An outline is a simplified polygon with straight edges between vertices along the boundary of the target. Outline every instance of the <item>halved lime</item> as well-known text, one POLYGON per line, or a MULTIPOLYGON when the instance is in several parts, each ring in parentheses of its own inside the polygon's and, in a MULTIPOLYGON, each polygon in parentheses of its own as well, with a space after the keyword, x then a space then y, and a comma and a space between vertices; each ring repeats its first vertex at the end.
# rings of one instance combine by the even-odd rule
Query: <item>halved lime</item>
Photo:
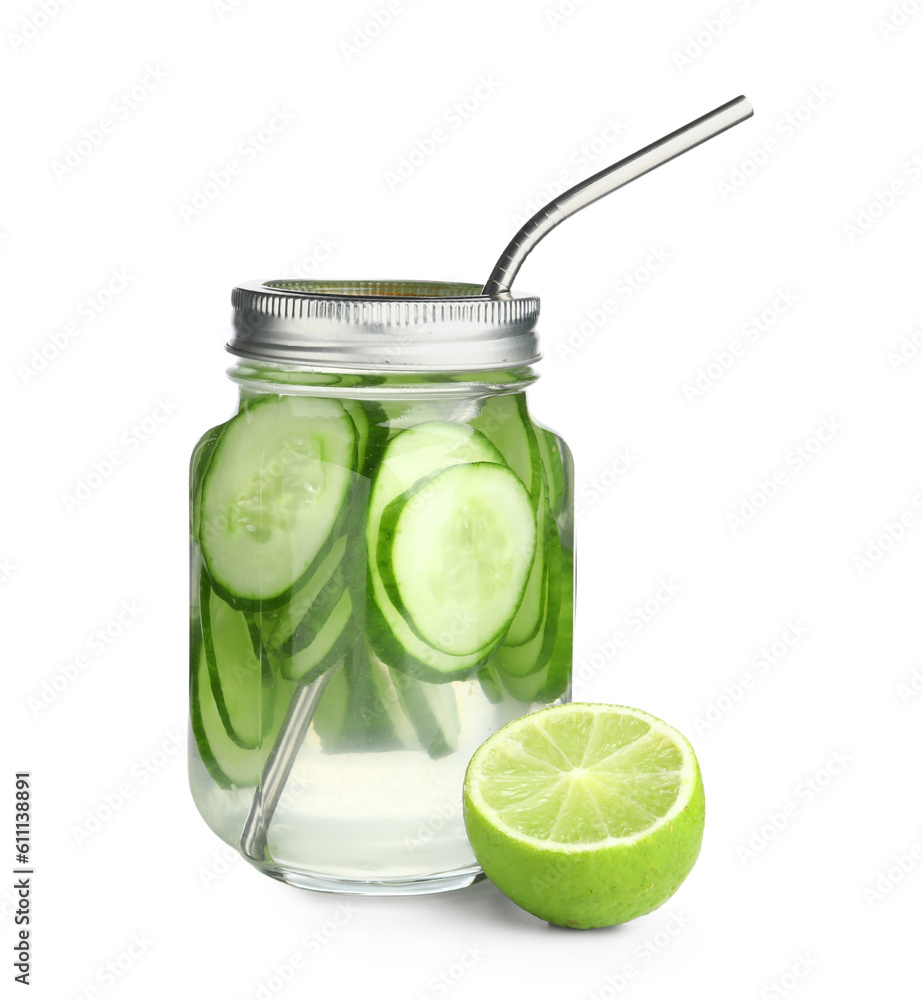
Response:
POLYGON ((704 794, 697 760, 686 738, 662 721, 637 709, 606 704, 572 703, 547 708, 514 720, 487 739, 470 760, 464 784, 464 815, 468 836, 484 873, 514 902, 544 920, 568 927, 589 928, 621 923, 654 910, 670 898, 689 873, 699 855, 704 825, 704 794))

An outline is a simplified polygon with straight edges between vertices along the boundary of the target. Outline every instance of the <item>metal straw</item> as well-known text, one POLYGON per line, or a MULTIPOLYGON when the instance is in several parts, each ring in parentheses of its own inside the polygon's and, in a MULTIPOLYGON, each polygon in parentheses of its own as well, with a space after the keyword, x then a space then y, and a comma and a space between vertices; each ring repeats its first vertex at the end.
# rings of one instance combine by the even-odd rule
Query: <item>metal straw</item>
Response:
POLYGON ((266 860, 268 830, 283 789, 325 687, 340 664, 336 664, 308 685, 300 685, 293 698, 278 738, 266 762, 260 784, 257 788, 241 836, 241 851, 249 858, 260 863, 266 860))
POLYGON ((560 195, 527 221, 504 250, 483 288, 483 295, 496 296, 509 291, 516 275, 526 257, 540 240, 564 220, 588 205, 666 162, 747 119, 753 115, 753 109, 746 96, 740 96, 599 172, 560 195))

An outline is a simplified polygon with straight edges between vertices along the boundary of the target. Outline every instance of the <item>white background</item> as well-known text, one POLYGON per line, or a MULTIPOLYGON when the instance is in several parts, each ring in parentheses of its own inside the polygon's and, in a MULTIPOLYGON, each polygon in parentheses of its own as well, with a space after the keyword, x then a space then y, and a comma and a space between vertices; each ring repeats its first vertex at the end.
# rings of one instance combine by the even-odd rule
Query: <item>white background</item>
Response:
MULTIPOLYGON (((890 0, 531 2, 400 0, 383 31, 372 20, 387 0, 312 5, 294 0, 163 0, 156 4, 82 0, 8 0, 2 11, 0 269, 5 324, 2 590, 4 638, 2 866, 13 869, 13 771, 34 773, 34 994, 42 998, 278 995, 436 997, 658 997, 681 991, 720 997, 916 995, 922 831, 919 803, 922 556, 922 388, 920 274, 922 13, 916 0, 895 16, 890 0), (232 410, 234 395, 223 374, 232 284, 285 275, 483 280, 507 239, 564 172, 567 185, 744 91, 757 117, 572 219, 533 253, 515 287, 542 295, 542 380, 531 392, 533 412, 573 444, 581 502, 575 696, 635 705, 671 721, 695 743, 708 792, 708 822, 699 865, 666 908, 618 929, 568 933, 521 912, 489 884, 433 898, 344 900, 275 884, 226 851, 195 813, 186 783, 186 473, 193 441, 232 410), (193 213, 182 207, 233 159, 240 169, 193 213), (399 164, 440 125, 446 139, 395 182, 399 164), (66 500, 115 451, 121 461, 76 505, 66 500), (247 136, 277 128, 257 152, 247 136), (123 633, 105 645, 90 637, 99 629, 123 633)), ((3 978, 12 983, 12 893, 1 887, 3 978)))

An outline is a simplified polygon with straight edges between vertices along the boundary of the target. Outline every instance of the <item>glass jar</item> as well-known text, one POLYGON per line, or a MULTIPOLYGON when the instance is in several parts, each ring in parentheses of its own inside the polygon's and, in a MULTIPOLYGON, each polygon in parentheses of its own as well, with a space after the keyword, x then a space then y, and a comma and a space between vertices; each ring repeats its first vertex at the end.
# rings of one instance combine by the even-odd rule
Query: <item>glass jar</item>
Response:
POLYGON ((239 359, 228 373, 241 392, 233 418, 204 434, 191 462, 191 703, 190 784, 197 807, 214 832, 261 870, 296 886, 346 892, 426 893, 464 886, 482 877, 465 834, 460 798, 465 770, 473 751, 504 723, 548 704, 570 700, 573 614, 573 495, 570 451, 557 435, 531 420, 524 391, 535 377, 537 298, 527 296, 483 297, 478 286, 429 282, 276 282, 244 285, 234 291, 235 333, 228 347, 239 359))

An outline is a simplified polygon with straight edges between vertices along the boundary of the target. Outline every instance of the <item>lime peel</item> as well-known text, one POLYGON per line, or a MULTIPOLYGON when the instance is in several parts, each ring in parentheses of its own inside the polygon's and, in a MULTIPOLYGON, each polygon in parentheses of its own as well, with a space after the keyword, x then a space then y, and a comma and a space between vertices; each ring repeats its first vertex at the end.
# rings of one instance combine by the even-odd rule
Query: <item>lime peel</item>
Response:
POLYGON ((576 703, 545 708, 507 724, 478 749, 469 763, 464 790, 465 824, 478 861, 496 885, 522 907, 550 922, 577 927, 594 927, 623 922, 655 909, 671 896, 686 877, 699 854, 704 822, 704 795, 697 761, 689 742, 665 722, 637 709, 604 704, 576 703), (611 829, 626 829, 624 835, 612 835, 611 829))

